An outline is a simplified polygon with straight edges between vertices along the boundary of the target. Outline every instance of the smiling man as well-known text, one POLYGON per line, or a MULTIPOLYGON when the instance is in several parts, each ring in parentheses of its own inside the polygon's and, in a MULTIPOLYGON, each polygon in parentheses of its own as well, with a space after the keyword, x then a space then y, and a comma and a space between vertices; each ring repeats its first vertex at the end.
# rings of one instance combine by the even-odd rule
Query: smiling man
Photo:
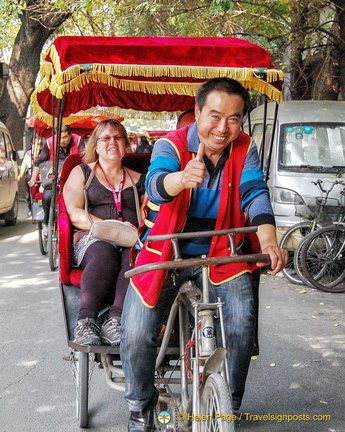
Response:
MULTIPOLYGON (((275 224, 267 186, 264 182, 256 147, 249 136, 241 131, 242 120, 249 107, 249 98, 247 92, 239 82, 226 78, 215 78, 202 84, 196 97, 195 114, 196 122, 168 134, 155 144, 150 166, 146 181, 146 191, 150 200, 147 207, 146 230, 141 238, 143 245, 137 259, 136 266, 155 261, 166 261, 172 258, 170 251, 162 245, 159 251, 147 247, 146 236, 178 232, 191 232, 243 227, 249 217, 251 224, 259 226, 257 234, 262 252, 270 255, 273 275, 282 270, 287 262, 287 253, 278 247, 275 231, 275 224)), ((168 278, 155 278, 149 273, 132 278, 125 302, 122 323, 121 357, 127 384, 125 397, 131 412, 129 431, 151 431, 154 406, 157 400, 157 392, 154 387, 154 370, 157 338, 161 322, 170 306, 178 289, 185 280, 192 275, 200 288, 200 267, 191 269, 180 269, 176 271, 176 284, 168 278), (138 351, 145 352, 145 356, 138 356, 138 351)), ((210 270, 209 279, 211 300, 221 299, 224 303, 224 320, 234 409, 238 410, 241 404, 254 341, 255 312, 251 274, 254 269, 246 263, 220 265, 210 270)), ((210 256, 228 256, 228 244, 206 238, 196 238, 180 244, 182 257, 190 258, 206 254, 210 256)), ((259 267, 265 263, 256 263, 259 267)))

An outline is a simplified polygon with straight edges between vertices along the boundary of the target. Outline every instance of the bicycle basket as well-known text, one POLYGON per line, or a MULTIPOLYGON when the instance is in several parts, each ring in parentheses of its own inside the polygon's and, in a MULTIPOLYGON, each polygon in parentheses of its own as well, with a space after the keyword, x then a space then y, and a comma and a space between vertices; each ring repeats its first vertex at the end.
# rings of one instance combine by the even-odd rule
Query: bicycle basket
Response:
POLYGON ((317 203, 316 205, 316 198, 313 196, 304 196, 303 198, 299 195, 295 194, 295 200, 294 204, 295 208, 295 215, 302 218, 312 220, 313 218, 314 220, 317 203))
POLYGON ((327 198, 317 197, 316 200, 317 207, 316 208, 316 216, 319 221, 338 221, 340 217, 344 212, 344 206, 341 206, 339 200, 335 198, 327 198))

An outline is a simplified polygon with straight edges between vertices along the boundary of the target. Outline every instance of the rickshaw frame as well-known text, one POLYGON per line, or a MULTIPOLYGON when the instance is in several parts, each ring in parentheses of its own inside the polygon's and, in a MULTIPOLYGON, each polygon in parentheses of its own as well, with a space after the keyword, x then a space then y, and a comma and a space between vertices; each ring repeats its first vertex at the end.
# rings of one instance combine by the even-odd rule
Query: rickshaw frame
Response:
MULTIPOLYGON (((269 54, 262 48, 241 39, 233 38, 119 38, 61 37, 56 39, 50 48, 42 66, 42 79, 32 97, 32 105, 35 114, 46 123, 57 124, 57 142, 60 141, 62 119, 70 116, 79 111, 96 105, 116 107, 125 118, 136 112, 145 118, 172 118, 182 111, 194 108, 194 97, 200 84, 210 78, 227 76, 238 80, 247 88, 256 90, 268 97, 282 103, 282 85, 285 75, 271 65, 269 54), (241 55, 241 50, 252 53, 244 60, 241 55), (157 48, 161 54, 158 59, 157 48)), ((119 360, 119 348, 106 346, 80 346, 73 342, 72 330, 76 322, 80 289, 68 279, 64 281, 63 266, 60 261, 60 283, 68 345, 72 351, 70 358, 76 368, 77 402, 77 415, 80 427, 87 426, 89 367, 89 355, 95 356, 96 360, 100 360, 106 372, 107 383, 118 389, 124 382, 121 364, 117 367, 112 363, 119 360), (113 377, 113 373, 120 376, 113 377)), ((211 306, 207 300, 200 303, 199 292, 193 287, 191 291, 195 297, 192 303, 185 292, 179 294, 173 315, 181 308, 180 330, 186 327, 182 317, 194 310, 196 329, 198 326, 199 307, 213 311, 208 316, 212 321, 214 310, 222 307, 218 302, 211 306)), ((183 330, 178 350, 168 346, 169 333, 172 328, 173 317, 168 322, 169 330, 165 333, 158 357, 157 369, 165 367, 164 361, 165 355, 183 357, 187 337, 183 330)), ((199 352, 197 348, 193 358, 194 384, 193 413, 200 413, 199 393, 203 386, 199 387, 199 352)), ((208 353, 212 361, 203 365, 204 373, 210 371, 219 374, 225 354, 225 346, 214 355, 208 353)), ((233 248, 231 257, 217 258, 215 262, 222 264, 239 259, 243 260, 267 261, 267 256, 262 254, 237 257, 233 248)), ((187 385, 191 382, 183 371, 182 390, 183 408, 188 410, 187 385)), ((205 278, 210 258, 205 258, 200 261, 189 262, 188 265, 202 265, 205 278)), ((183 263, 175 252, 175 261, 163 265, 173 268, 183 263)), ((57 197, 57 175, 53 187, 53 203, 57 197)), ((59 203, 59 214, 63 213, 63 198, 60 190, 59 203)), ((196 420, 192 422, 193 432, 199 430, 201 423, 196 420)), ((54 174, 58 173, 56 160, 54 174)), ((63 246, 59 239, 60 254, 63 246)), ((143 271, 152 271, 147 266, 143 271)), ((64 243, 71 242, 70 236, 64 243)), ((203 294, 207 297, 206 287, 203 294)), ((198 336, 194 341, 198 345, 198 336)), ((219 376, 227 375, 226 371, 219 376)), ((227 390, 229 395, 228 379, 227 390)))

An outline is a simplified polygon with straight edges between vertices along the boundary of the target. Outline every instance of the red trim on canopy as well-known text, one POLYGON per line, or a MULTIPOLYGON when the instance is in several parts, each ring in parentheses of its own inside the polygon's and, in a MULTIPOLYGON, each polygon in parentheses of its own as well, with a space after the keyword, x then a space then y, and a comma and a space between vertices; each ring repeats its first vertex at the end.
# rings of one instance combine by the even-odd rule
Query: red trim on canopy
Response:
POLYGON ((161 130, 157 131, 146 131, 146 135, 148 139, 158 139, 165 136, 169 131, 164 131, 161 130))
MULTIPOLYGON (((63 124, 69 124, 73 132, 74 133, 80 136, 88 135, 92 133, 93 129, 102 121, 111 118, 113 118, 121 122, 125 119, 116 115, 111 116, 97 115, 88 117, 80 119, 71 123, 65 122, 63 124)), ((41 137, 45 139, 51 137, 52 133, 52 127, 48 125, 39 119, 35 116, 32 116, 27 119, 27 126, 35 129, 36 133, 41 137)))
POLYGON ((157 113, 175 113, 193 108, 195 95, 200 84, 210 78, 227 76, 236 79, 249 89, 255 89, 280 103, 282 99, 281 89, 284 77, 284 73, 273 68, 269 53, 263 48, 240 38, 206 38, 184 37, 159 38, 155 37, 83 37, 67 36, 57 38, 49 49, 41 69, 42 80, 32 96, 32 104, 34 112, 41 120, 51 124, 52 95, 59 99, 64 98, 64 108, 63 117, 67 117, 81 110, 86 110, 97 105, 117 108, 119 114, 125 113, 123 117, 138 116, 134 113, 150 113, 150 118, 163 118, 157 113))

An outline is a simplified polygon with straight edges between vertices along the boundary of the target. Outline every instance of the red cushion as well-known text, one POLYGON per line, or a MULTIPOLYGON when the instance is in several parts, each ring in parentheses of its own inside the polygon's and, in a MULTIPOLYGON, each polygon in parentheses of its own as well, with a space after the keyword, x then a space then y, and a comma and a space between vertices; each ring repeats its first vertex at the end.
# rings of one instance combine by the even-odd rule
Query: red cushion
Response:
POLYGON ((59 241, 58 245, 60 262, 59 271, 60 269, 60 279, 62 283, 67 285, 72 284, 80 287, 80 279, 82 271, 78 269, 73 269, 72 264, 73 238, 73 230, 66 208, 63 196, 63 187, 72 169, 76 166, 82 163, 82 156, 80 153, 71 155, 65 160, 60 177, 60 189, 58 199, 58 208, 59 212, 58 219, 59 241), (73 282, 71 277, 72 273, 80 274, 79 277, 73 277, 73 282))
POLYGON ((34 199, 38 200, 42 199, 43 193, 41 192, 39 192, 39 184, 38 186, 37 184, 30 188, 30 191, 32 199, 34 199))
POLYGON ((71 226, 62 193, 58 198, 58 207, 59 211, 58 220, 58 224, 59 236, 58 245, 60 264, 59 268, 60 272, 60 278, 62 283, 67 285, 71 283, 70 278, 70 273, 72 269, 72 264, 71 260, 72 252, 72 233, 71 226))
MULTIPOLYGON (((58 245, 60 260, 60 279, 63 284, 69 285, 71 284, 80 287, 80 283, 82 272, 80 269, 73 268, 72 263, 73 239, 73 228, 70 222, 63 196, 63 187, 72 169, 76 166, 82 163, 82 154, 75 154, 69 156, 64 163, 60 177, 60 190, 58 198, 58 219, 59 241, 58 245)), ((133 154, 127 153, 123 159, 123 164, 127 167, 142 173, 146 173, 150 162, 150 154, 133 154)))
POLYGON ((73 154, 67 157, 63 165, 63 167, 60 176, 60 184, 59 182, 60 188, 60 192, 61 194, 64 185, 70 173, 74 167, 82 163, 82 159, 83 155, 79 153, 75 154, 73 154))
POLYGON ((82 270, 80 269, 75 269, 77 268, 73 269, 72 270, 70 274, 70 278, 71 284, 76 286, 80 287, 80 283, 82 274, 82 270))

